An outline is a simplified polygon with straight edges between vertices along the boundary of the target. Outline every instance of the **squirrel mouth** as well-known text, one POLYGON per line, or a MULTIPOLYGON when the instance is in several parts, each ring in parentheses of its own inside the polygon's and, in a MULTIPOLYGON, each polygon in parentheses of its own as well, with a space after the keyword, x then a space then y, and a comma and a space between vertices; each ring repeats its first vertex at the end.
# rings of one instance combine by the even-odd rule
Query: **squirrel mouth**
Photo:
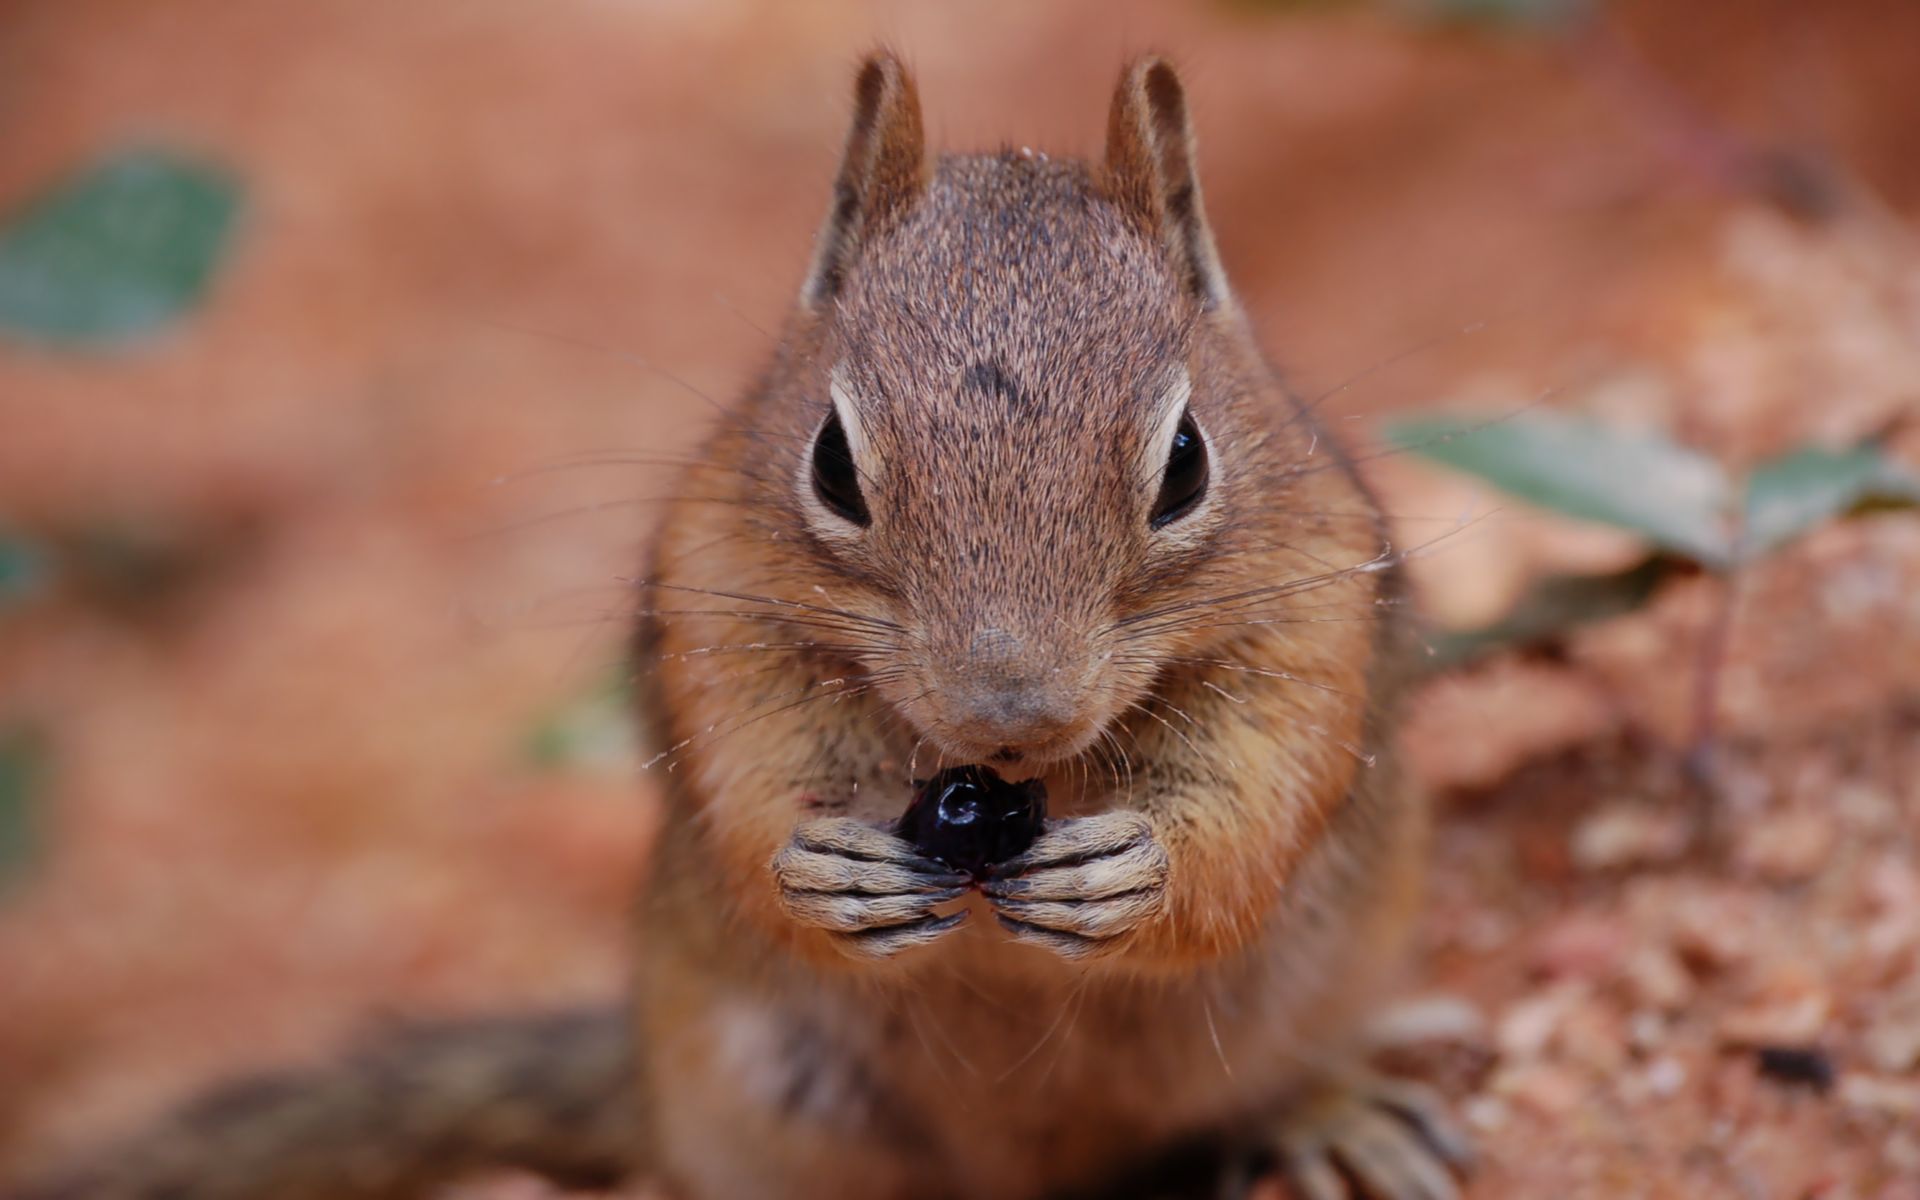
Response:
POLYGON ((1098 738, 1100 726, 1091 723, 1077 722, 1048 737, 1030 742, 1004 742, 984 741, 973 744, 971 756, 959 754, 960 746, 951 747, 949 761, 971 761, 991 766, 1004 777, 1014 779, 1037 776, 1083 756, 1098 738))
POLYGON ((1007 746, 982 756, 981 761, 991 766, 999 776, 1010 782, 1023 782, 1039 778, 1047 773, 1050 767, 1057 765, 1060 759, 1047 752, 1037 754, 1015 747, 1007 746))

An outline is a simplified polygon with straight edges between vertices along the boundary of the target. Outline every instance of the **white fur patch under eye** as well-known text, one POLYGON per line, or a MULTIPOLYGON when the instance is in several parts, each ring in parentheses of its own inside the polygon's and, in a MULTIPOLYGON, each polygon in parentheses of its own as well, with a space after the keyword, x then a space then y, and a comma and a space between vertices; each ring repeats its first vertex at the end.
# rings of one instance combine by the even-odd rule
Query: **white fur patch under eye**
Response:
POLYGON ((1179 422, 1186 413, 1192 390, 1191 379, 1186 367, 1178 367, 1156 401, 1153 416, 1153 433, 1146 443, 1150 451, 1143 466, 1143 479, 1156 488, 1164 471, 1179 422))
POLYGON ((829 374, 829 397, 842 426, 856 468, 864 474, 872 470, 868 460, 868 442, 851 385, 844 364, 837 364, 829 374))

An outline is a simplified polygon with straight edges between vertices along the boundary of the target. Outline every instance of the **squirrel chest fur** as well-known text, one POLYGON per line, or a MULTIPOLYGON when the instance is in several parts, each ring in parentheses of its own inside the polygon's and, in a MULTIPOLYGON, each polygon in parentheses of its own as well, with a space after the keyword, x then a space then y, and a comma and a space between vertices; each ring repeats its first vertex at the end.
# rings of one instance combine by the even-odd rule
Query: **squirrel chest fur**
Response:
POLYGON ((1263 1163, 1284 1169, 1304 1200, 1447 1200, 1466 1150, 1429 1095, 1364 1070, 1359 1028, 1390 981, 1417 894, 1426 816, 1389 755, 1398 651, 1394 559, 1371 496, 1265 365, 1223 275, 1202 210, 1182 85, 1166 63, 1144 59, 1122 73, 1097 166, 1026 153, 929 158, 912 80, 884 54, 858 72, 852 129, 812 265, 770 370, 721 425, 665 515, 647 575, 635 655, 668 815, 640 904, 631 1010, 480 1022, 389 1037, 340 1067, 282 1073, 230 1087, 27 1195, 35 1200, 398 1200, 464 1171, 506 1162, 586 1185, 644 1178, 687 1200, 955 1200, 1234 1194, 1263 1163), (985 870, 955 871, 895 833, 917 781, 967 766, 1044 786, 1049 818, 1026 850, 985 870))

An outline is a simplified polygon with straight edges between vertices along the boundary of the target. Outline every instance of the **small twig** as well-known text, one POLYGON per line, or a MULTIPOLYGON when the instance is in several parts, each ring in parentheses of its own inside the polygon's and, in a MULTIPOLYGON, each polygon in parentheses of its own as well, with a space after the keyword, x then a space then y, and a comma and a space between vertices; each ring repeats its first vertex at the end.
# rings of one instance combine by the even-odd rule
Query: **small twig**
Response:
POLYGON ((1710 834, 1718 787, 1719 700, 1738 600, 1740 569, 1737 565, 1719 577, 1722 587, 1718 602, 1703 629, 1693 681, 1691 728, 1684 763, 1686 774, 1706 802, 1706 831, 1710 834))

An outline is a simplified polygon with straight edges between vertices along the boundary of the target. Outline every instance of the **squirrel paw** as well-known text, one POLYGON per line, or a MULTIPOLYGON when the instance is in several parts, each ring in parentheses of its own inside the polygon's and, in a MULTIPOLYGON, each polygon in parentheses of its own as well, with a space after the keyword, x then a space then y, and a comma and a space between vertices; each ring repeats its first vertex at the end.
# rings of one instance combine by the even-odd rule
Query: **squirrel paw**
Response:
POLYGON ((842 950, 861 959, 884 959, 908 948, 933 942, 965 921, 966 910, 941 917, 933 916, 933 907, 963 896, 968 878, 918 854, 912 845, 886 830, 848 818, 825 818, 804 822, 796 828, 789 844, 776 854, 770 865, 784 906, 798 922, 830 932, 842 950))
POLYGON ((1460 1193, 1451 1169, 1465 1171, 1472 1163, 1471 1144, 1449 1116, 1441 1098, 1429 1088, 1409 1081, 1366 1075, 1310 1093, 1281 1117, 1272 1144, 1285 1177, 1302 1200, 1348 1200, 1359 1195, 1381 1200, 1457 1200, 1460 1193))
POLYGON ((1122 935, 1158 914, 1164 908, 1169 859, 1146 818, 1133 812, 1112 812, 1062 821, 1052 826, 1026 853, 998 867, 982 889, 992 903, 1000 923, 1020 941, 1045 947, 1067 958, 1092 957, 1118 947, 1122 935))

